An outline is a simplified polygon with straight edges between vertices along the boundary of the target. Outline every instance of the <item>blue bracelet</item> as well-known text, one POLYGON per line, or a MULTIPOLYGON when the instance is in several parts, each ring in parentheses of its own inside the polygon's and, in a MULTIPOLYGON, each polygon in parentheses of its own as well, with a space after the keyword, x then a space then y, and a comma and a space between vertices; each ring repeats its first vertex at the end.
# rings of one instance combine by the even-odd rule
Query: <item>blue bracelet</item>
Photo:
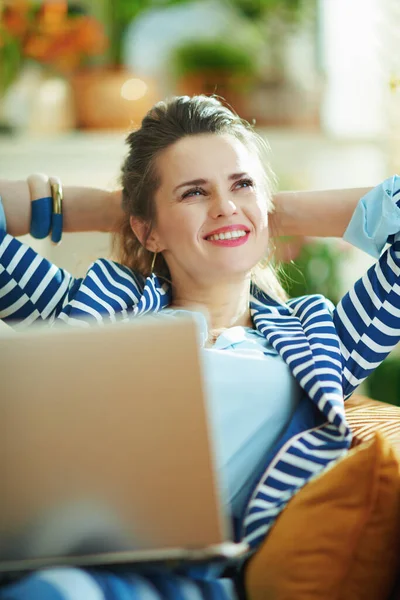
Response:
POLYGON ((0 233, 7 233, 7 226, 6 217, 4 209, 2 202, 1 195, 0 197, 0 233))
POLYGON ((31 220, 30 233, 34 238, 39 239, 45 238, 49 235, 51 227, 52 201, 52 197, 44 197, 31 202, 31 220))
POLYGON ((61 241, 63 228, 63 191, 61 183, 58 181, 53 181, 51 184, 52 200, 52 205, 51 240, 54 244, 58 244, 61 241))

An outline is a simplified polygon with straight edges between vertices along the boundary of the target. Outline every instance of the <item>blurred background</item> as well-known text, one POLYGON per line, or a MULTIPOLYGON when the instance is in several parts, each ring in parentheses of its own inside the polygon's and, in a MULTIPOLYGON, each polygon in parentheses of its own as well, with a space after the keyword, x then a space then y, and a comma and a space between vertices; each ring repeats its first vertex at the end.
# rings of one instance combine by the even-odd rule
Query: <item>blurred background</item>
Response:
MULTIPOLYGON (((125 151, 124 136, 130 129, 138 127, 147 110, 158 100, 173 94, 217 94, 254 126, 270 145, 270 161, 277 176, 279 189, 321 189, 373 185, 400 169, 400 55, 398 51, 400 6, 397 0, 177 0, 0 0, 0 177, 22 179, 35 170, 60 176, 64 183, 116 188, 125 151)), ((373 261, 340 240, 284 239, 277 243, 277 253, 283 264, 285 286, 293 296, 317 291, 336 301, 373 261)), ((94 258, 110 255, 110 240, 107 234, 66 234, 59 248, 27 237, 26 241, 57 264, 80 276, 94 258)), ((400 404, 400 358, 395 354, 371 377, 364 391, 376 398, 400 404)))

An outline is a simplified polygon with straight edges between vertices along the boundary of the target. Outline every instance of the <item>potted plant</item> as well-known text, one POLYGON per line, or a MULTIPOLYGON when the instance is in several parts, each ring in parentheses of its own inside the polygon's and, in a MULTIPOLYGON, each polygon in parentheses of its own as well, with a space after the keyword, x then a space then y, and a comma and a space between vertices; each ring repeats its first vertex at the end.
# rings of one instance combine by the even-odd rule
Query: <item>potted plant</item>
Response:
MULTIPOLYGON (((95 68, 81 69, 73 77, 79 126, 86 128, 126 129, 133 126, 139 126, 141 120, 145 114, 156 101, 160 99, 160 95, 157 82, 149 78, 138 77, 123 66, 122 53, 124 35, 129 25, 147 10, 158 4, 153 0, 102 0, 102 10, 96 9, 103 21, 107 32, 109 43, 108 48, 100 64, 95 68)), ((163 7, 179 3, 189 2, 192 0, 162 0, 163 7)))
POLYGON ((178 47, 173 56, 175 75, 177 79, 176 85, 178 93, 192 95, 197 94, 218 95, 241 116, 247 117, 246 98, 251 91, 257 75, 257 64, 252 52, 236 44, 217 39, 186 42, 178 47))
POLYGON ((108 40, 108 47, 96 64, 81 68, 74 73, 71 79, 74 91, 78 127, 86 129, 124 129, 137 124, 157 98, 157 87, 154 82, 135 78, 135 74, 125 68, 122 63, 122 45, 125 29, 138 15, 150 5, 150 0, 104 0, 97 9, 97 14, 104 24, 108 40))
POLYGON ((80 5, 51 1, 16 0, 12 2, 5 2, 0 9, 0 78, 1 96, 3 97, 13 84, 17 82, 24 70, 30 67, 37 75, 33 85, 39 87, 41 79, 60 77, 67 81, 73 71, 85 64, 93 57, 103 52, 107 44, 107 39, 101 23, 81 10, 80 5))

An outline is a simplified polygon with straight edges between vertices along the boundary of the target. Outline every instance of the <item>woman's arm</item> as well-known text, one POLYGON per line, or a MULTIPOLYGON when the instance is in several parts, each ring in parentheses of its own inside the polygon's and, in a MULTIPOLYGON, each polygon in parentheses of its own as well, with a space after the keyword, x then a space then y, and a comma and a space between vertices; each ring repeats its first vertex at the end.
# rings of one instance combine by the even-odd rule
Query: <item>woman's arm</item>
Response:
POLYGON ((356 282, 352 288, 340 301, 333 313, 334 324, 340 341, 343 365, 343 390, 346 398, 378 366, 400 341, 400 294, 399 290, 400 262, 400 177, 394 176, 384 181, 362 198, 355 211, 345 237, 349 242, 379 258, 377 262, 356 282))
MULTIPOLYGON (((122 214, 120 190, 110 191, 94 188, 65 186, 63 190, 64 194, 63 208, 64 218, 64 232, 101 231, 114 231, 122 214)), ((6 216, 8 233, 14 236, 29 234, 31 214, 31 200, 48 195, 48 184, 44 175, 42 184, 36 175, 33 183, 29 179, 25 181, 16 181, 0 180, 0 192, 6 216)))
POLYGON ((273 197, 275 208, 270 217, 270 223, 271 233, 275 236, 287 235, 294 236, 342 237, 360 198, 373 188, 362 188, 344 189, 321 191, 279 192, 273 197))

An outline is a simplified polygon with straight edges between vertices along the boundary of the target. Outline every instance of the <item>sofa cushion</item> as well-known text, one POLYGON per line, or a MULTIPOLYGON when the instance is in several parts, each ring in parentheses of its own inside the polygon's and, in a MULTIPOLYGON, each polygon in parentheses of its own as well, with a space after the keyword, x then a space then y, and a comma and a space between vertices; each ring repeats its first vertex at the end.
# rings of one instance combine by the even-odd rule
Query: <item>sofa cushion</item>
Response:
POLYGON ((245 575, 249 600, 365 600, 386 600, 394 586, 397 572, 400 567, 400 467, 398 455, 380 433, 376 433, 371 441, 359 444, 332 467, 308 483, 290 502, 277 520, 264 543, 248 563, 245 575))

